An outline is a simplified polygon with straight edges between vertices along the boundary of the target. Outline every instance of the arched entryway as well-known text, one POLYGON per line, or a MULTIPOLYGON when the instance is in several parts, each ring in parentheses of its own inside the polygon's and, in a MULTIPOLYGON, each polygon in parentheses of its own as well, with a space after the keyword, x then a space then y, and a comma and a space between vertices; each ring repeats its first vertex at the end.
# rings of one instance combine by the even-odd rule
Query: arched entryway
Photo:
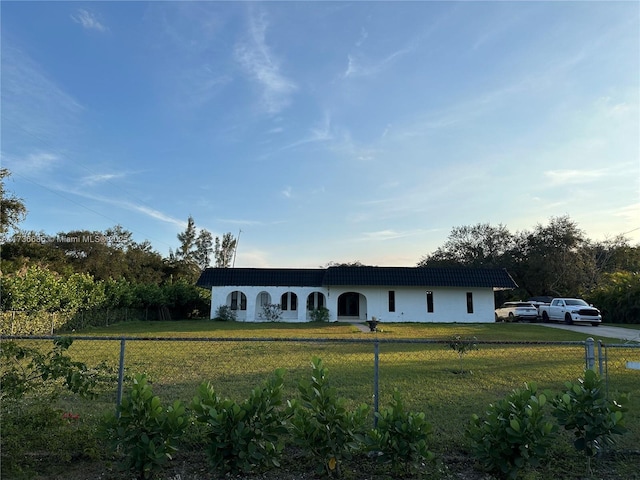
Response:
POLYGON ((366 298, 362 295, 356 292, 345 292, 338 297, 338 318, 366 319, 366 298))

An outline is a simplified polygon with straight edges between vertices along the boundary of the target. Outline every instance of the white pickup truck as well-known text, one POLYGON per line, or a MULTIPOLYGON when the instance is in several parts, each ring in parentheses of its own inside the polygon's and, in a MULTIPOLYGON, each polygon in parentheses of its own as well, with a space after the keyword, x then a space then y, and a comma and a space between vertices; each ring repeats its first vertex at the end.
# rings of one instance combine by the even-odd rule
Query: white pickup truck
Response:
POLYGON ((565 298, 555 298, 547 305, 538 305, 539 314, 544 322, 554 321, 559 322, 563 322, 567 324, 580 323, 589 323, 594 326, 598 326, 602 321, 601 313, 598 309, 588 304, 583 299, 565 298))

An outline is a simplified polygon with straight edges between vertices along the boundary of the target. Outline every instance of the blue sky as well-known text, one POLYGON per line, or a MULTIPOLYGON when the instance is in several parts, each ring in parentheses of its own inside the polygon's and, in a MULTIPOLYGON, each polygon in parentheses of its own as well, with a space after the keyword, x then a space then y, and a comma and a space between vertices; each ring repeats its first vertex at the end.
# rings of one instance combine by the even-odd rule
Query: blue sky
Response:
POLYGON ((479 223, 504 224, 513 232, 532 228, 554 216, 568 215, 595 241, 625 233, 634 244, 640 241, 640 3, 634 2, 25 2, 1 2, 2 39, 2 165, 14 172, 6 187, 25 200, 29 213, 21 228, 55 233, 75 229, 104 230, 118 223, 164 255, 178 246, 176 235, 184 229, 188 216, 215 235, 241 232, 236 267, 317 267, 330 262, 360 261, 370 265, 412 266, 443 243, 453 227, 479 223))

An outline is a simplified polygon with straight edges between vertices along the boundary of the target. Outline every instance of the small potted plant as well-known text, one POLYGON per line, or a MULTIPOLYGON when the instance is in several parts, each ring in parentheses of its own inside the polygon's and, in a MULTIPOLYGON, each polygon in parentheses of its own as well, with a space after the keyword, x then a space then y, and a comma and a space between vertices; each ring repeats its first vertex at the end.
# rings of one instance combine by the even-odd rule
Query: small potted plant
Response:
POLYGON ((377 331, 377 327, 380 322, 380 320, 376 317, 374 316, 370 319, 372 320, 367 320, 367 322, 369 326, 371 332, 375 332, 377 331))

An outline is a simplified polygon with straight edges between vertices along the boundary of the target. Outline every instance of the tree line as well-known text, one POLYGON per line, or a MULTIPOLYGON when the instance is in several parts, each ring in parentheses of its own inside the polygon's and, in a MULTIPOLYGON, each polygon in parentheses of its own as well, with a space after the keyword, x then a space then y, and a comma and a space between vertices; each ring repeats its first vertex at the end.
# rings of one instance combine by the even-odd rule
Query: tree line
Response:
POLYGON ((516 290, 497 293, 497 301, 516 300, 526 300, 532 297, 582 297, 600 308, 603 312, 605 321, 623 323, 640 323, 640 245, 631 245, 626 237, 619 235, 607 240, 597 242, 590 240, 574 221, 569 216, 551 217, 547 224, 538 224, 533 229, 512 233, 502 223, 496 226, 486 223, 453 228, 444 244, 418 262, 419 267, 452 266, 463 267, 506 268, 519 286, 516 290))
MULTIPOLYGON (((231 267, 238 240, 230 233, 215 238, 206 229, 198 228, 190 215, 185 230, 177 235, 177 247, 163 258, 148 241, 136 242, 130 232, 118 225, 102 231, 75 230, 53 234, 20 230, 19 225, 27 213, 23 200, 4 190, 4 179, 11 174, 7 169, 0 169, 0 187, 1 201, 0 234, 4 236, 1 254, 2 310, 66 311, 73 309, 130 307, 137 308, 171 308, 178 319, 208 312, 210 292, 194 286, 201 270, 211 265, 223 268, 231 267)), ((582 297, 602 309, 607 322, 640 323, 640 245, 632 245, 622 234, 603 241, 593 242, 569 216, 551 217, 547 224, 538 224, 531 230, 512 232, 504 225, 478 224, 453 228, 443 245, 417 262, 418 267, 438 267, 505 268, 520 287, 513 291, 497 292, 496 301, 528 299, 535 296, 582 297)), ((362 265, 359 261, 345 264, 331 262, 327 265, 362 265)))
POLYGON ((149 241, 136 242, 131 232, 118 225, 102 231, 76 230, 52 233, 22 230, 19 225, 28 213, 24 201, 4 189, 4 179, 10 176, 8 169, 0 169, 0 188, 1 200, 0 233, 3 237, 0 262, 2 296, 0 302, 3 311, 56 312, 68 312, 115 308, 168 308, 176 319, 206 315, 209 309, 210 293, 194 285, 202 269, 212 265, 226 269, 230 266, 237 241, 230 232, 215 238, 207 229, 197 227, 193 218, 189 215, 185 230, 177 235, 177 247, 165 257, 155 251, 149 241))

